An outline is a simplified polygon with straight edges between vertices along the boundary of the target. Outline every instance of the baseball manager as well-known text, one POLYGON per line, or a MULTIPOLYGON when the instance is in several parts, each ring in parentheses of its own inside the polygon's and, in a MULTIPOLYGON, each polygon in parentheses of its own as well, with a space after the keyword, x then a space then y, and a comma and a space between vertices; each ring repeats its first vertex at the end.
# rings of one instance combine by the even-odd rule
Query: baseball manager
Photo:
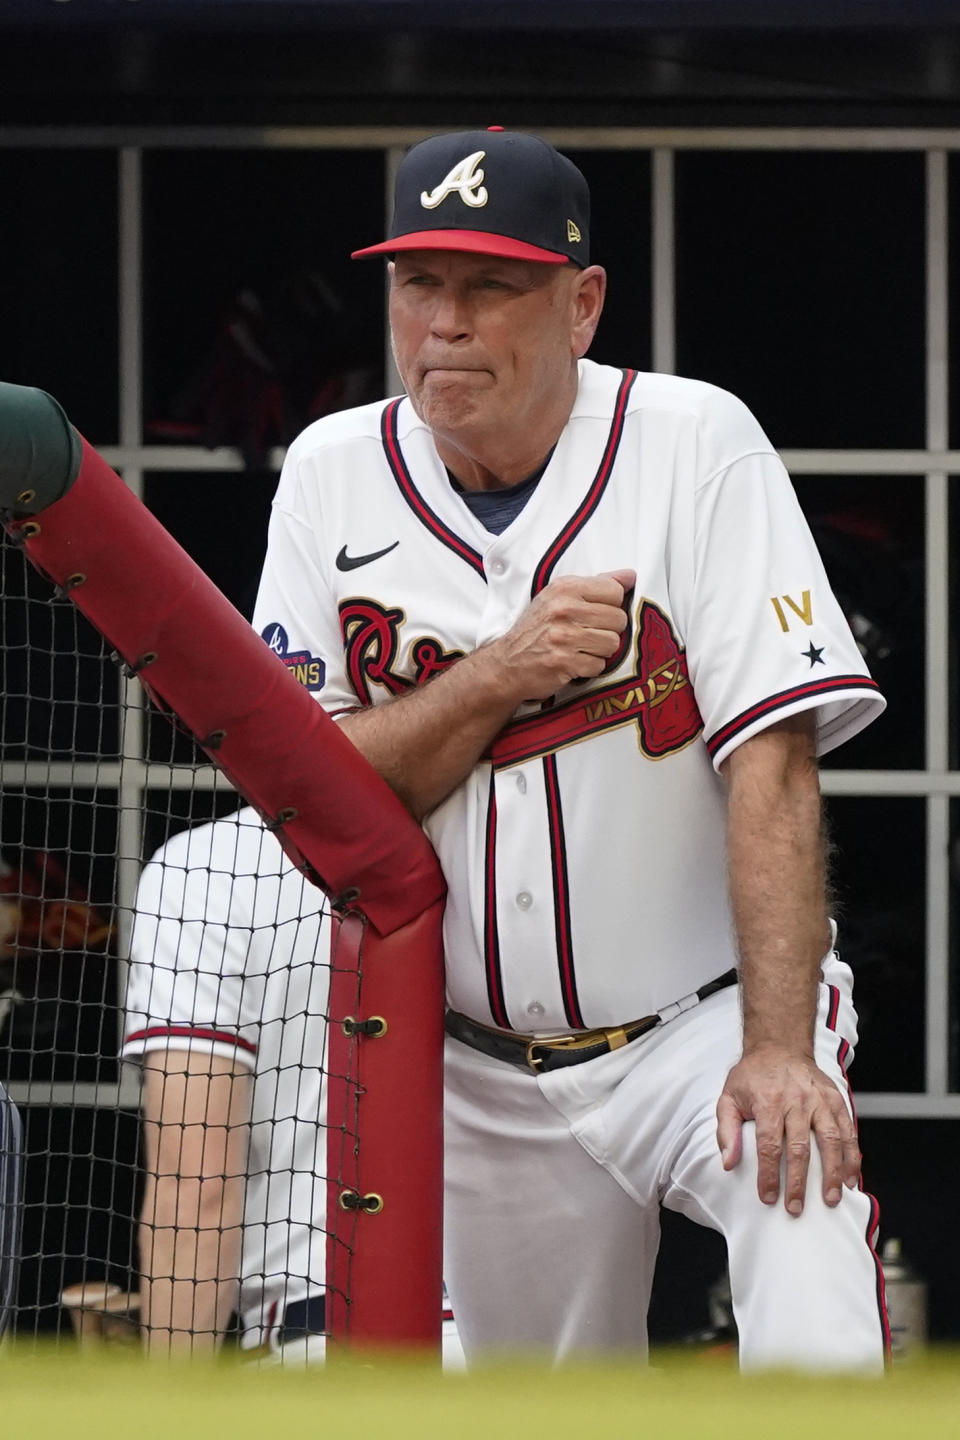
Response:
POLYGON ((584 359, 601 313, 607 277, 589 258, 589 192, 577 167, 538 137, 496 130, 438 135, 412 148, 399 169, 390 237, 355 253, 390 256, 390 326, 405 397, 323 418, 291 445, 275 499, 255 625, 318 663, 318 698, 424 825, 448 878, 445 1271, 467 1356, 526 1348, 561 1358, 611 1350, 642 1352, 663 1205, 725 1236, 742 1365, 879 1370, 886 1336, 875 1204, 860 1186, 860 1155, 845 1073, 857 1038, 850 971, 838 956, 828 905, 817 757, 858 732, 884 708, 829 585, 782 463, 755 419, 738 399, 703 382, 604 367, 584 359))

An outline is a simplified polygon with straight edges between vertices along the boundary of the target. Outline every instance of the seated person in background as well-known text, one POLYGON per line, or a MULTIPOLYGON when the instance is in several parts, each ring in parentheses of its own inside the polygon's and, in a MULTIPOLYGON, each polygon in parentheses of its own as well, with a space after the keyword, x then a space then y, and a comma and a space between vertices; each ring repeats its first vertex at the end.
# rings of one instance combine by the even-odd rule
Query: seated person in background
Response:
MULTIPOLYGON (((144 1338, 151 1349, 205 1351, 218 1346, 235 1310, 242 1317, 242 1349, 295 1359, 323 1359, 326 1182, 324 1078, 329 941, 323 894, 296 871, 251 807, 238 813, 174 836, 148 862, 140 882, 132 941, 123 1057, 144 1062, 144 1137, 147 1172, 140 1220, 141 1316, 144 1338)), ((444 1357, 456 1363, 460 1345, 451 1319, 444 1324, 444 1357)))
POLYGON ((152 1349, 215 1349, 235 1310, 243 1321, 242 1347, 287 1352, 292 1340, 309 1356, 322 1356, 325 1243, 325 1135, 322 1119, 329 944, 323 894, 297 873, 251 807, 175 836, 158 851, 141 875, 132 941, 123 1057, 144 1061, 144 1137, 147 1172, 140 1219, 141 1317, 145 1340, 152 1349))

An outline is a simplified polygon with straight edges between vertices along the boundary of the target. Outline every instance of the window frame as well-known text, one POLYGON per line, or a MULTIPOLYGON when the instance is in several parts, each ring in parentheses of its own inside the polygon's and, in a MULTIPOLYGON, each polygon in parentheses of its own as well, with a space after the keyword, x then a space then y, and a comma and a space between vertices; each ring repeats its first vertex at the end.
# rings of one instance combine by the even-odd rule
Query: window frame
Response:
MULTIPOLYGON (((949 1092, 950 964, 950 801, 960 795, 960 769, 951 771, 949 749, 949 488, 951 475, 960 475, 960 450, 949 450, 948 287, 948 154, 960 150, 960 129, 908 128, 732 128, 544 127, 538 132, 561 148, 645 152, 651 161, 651 329, 653 370, 675 372, 676 312, 674 161, 680 150, 767 150, 920 151, 926 160, 926 447, 918 450, 782 450, 784 462, 793 475, 901 475, 913 483, 922 476, 925 506, 926 640, 924 663, 926 692, 925 767, 921 770, 824 770, 822 787, 827 795, 922 797, 926 808, 926 922, 927 926, 925 1090, 915 1094, 869 1092, 856 1097, 861 1116, 960 1118, 960 1092, 949 1092)), ((119 435, 91 438, 136 496, 143 496, 145 474, 242 470, 242 462, 234 450, 143 444, 143 227, 142 165, 144 153, 163 148, 382 149, 385 157, 384 217, 390 216, 394 175, 406 148, 433 131, 401 127, 104 127, 9 127, 0 132, 0 148, 107 148, 118 155, 118 177, 119 435)), ((214 767, 184 771, 144 761, 143 694, 135 681, 118 676, 124 719, 120 762, 55 764, 32 762, 6 767, 11 784, 104 787, 118 791, 119 815, 117 894, 120 915, 128 926, 140 870, 142 808, 146 794, 165 782, 176 788, 217 786, 214 767)), ((12 1088, 19 1103, 136 1105, 137 1068, 126 1066, 118 1085, 81 1086, 41 1083, 12 1088)), ((388 394, 401 388, 386 333, 383 346, 388 394)), ((270 462, 278 471, 284 454, 275 449, 270 462)))

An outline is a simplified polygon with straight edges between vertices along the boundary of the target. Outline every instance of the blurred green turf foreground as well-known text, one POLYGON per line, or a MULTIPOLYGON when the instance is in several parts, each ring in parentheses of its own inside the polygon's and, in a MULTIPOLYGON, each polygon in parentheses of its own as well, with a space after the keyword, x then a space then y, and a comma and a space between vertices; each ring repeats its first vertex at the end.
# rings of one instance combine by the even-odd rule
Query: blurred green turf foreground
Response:
POLYGON ((145 1359, 129 1351, 106 1349, 97 1353, 28 1349, 7 1343, 0 1355, 0 1435, 11 1440, 247 1440, 321 1436, 345 1440, 409 1440, 498 1440, 506 1435, 532 1440, 585 1440, 589 1437, 636 1436, 648 1440, 795 1440, 834 1440, 960 1437, 960 1351, 939 1351, 902 1363, 881 1380, 787 1376, 740 1377, 725 1363, 675 1354, 659 1355, 650 1369, 619 1362, 557 1370, 509 1362, 472 1374, 442 1376, 416 1362, 391 1361, 368 1365, 353 1360, 310 1371, 266 1371, 230 1360, 184 1363, 145 1359))

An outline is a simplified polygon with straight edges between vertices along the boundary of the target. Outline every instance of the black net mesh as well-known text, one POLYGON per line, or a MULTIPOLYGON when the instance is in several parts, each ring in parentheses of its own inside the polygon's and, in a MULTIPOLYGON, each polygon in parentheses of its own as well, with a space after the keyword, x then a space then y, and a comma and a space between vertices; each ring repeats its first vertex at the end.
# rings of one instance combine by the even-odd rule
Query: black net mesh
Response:
POLYGON ((326 1186, 323 1111, 330 935, 324 897, 295 871, 275 839, 187 738, 147 707, 137 683, 123 675, 99 636, 6 539, 2 547, 0 902, 0 1079, 12 1105, 0 1104, 0 1304, 15 1334, 136 1340, 142 1326, 152 1345, 206 1348, 227 1337, 253 1352, 322 1345, 326 1186), (22 1235, 16 1241, 22 1187, 22 1235))

